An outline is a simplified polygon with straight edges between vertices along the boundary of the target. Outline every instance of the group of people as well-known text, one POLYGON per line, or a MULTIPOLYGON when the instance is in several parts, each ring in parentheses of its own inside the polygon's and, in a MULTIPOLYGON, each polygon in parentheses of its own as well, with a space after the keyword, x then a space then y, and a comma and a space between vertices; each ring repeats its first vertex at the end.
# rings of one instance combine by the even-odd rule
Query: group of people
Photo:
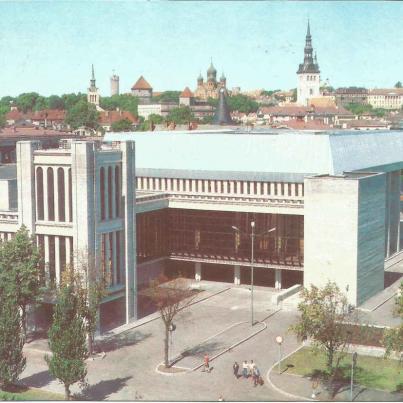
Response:
POLYGON ((240 367, 238 363, 234 361, 233 367, 233 371, 234 375, 237 379, 240 377, 246 378, 244 379, 250 378, 253 380, 255 388, 258 384, 263 385, 263 380, 260 374, 260 371, 252 359, 249 364, 246 360, 242 363, 242 372, 243 373, 239 374, 240 367))

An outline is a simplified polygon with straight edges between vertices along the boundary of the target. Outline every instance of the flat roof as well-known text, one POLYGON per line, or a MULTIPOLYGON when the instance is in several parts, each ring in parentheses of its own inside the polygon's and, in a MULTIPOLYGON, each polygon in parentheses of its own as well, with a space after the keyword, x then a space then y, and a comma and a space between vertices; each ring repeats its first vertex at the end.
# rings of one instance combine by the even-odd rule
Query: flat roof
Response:
POLYGON ((243 178, 252 176, 256 179, 280 181, 294 178, 300 181, 304 176, 319 174, 339 175, 346 171, 364 170, 381 171, 389 171, 403 168, 403 132, 390 130, 363 133, 355 131, 328 131, 324 132, 284 131, 269 129, 262 129, 250 132, 238 130, 227 132, 212 131, 186 132, 149 132, 107 133, 103 141, 136 141, 136 167, 138 175, 172 176, 180 174, 185 179, 207 175, 211 178, 218 178, 227 176, 243 178))

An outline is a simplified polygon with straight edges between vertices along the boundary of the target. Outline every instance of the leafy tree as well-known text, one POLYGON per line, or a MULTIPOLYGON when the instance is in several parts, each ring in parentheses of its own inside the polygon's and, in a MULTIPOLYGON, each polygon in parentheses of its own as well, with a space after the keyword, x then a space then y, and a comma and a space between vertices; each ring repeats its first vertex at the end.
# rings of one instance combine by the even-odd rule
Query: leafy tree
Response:
POLYGON ((112 131, 116 132, 129 131, 133 129, 133 124, 129 119, 125 118, 123 119, 122 119, 112 123, 111 128, 112 131))
POLYGON ((180 277, 176 277, 168 283, 168 278, 164 276, 160 276, 159 278, 150 282, 150 287, 147 289, 140 292, 142 295, 151 299, 158 309, 165 327, 164 348, 164 363, 165 367, 169 367, 169 332, 175 318, 179 311, 187 307, 193 300, 195 293, 189 286, 189 280, 180 277))
POLYGON ((282 91, 279 89, 275 90, 263 90, 261 93, 262 96, 271 96, 277 92, 282 91))
POLYGON ((54 310, 53 321, 48 333, 48 342, 52 355, 46 355, 45 358, 51 374, 64 384, 65 392, 65 399, 70 401, 70 388, 72 384, 79 382, 84 382, 87 372, 85 360, 87 355, 86 340, 86 331, 83 319, 81 315, 81 304, 72 284, 68 285, 62 284, 58 290, 56 304, 54 310))
POLYGON ((394 87, 397 88, 402 88, 402 82, 400 81, 398 81, 395 85, 394 87))
POLYGON ((98 113, 96 109, 95 105, 89 103, 85 100, 81 100, 73 106, 67 110, 66 119, 65 118, 66 123, 70 125, 74 129, 81 127, 93 128, 97 128, 98 124, 98 113))
POLYGON ((21 310, 22 321, 24 336, 26 332, 26 310, 28 305, 33 304, 38 301, 41 295, 40 276, 41 278, 40 266, 41 258, 40 253, 33 238, 31 238, 25 226, 22 226, 17 232, 12 240, 2 243, 0 250, 0 288, 4 288, 12 291, 21 310))
POLYGON ((162 124, 164 122, 164 118, 161 115, 157 114, 150 114, 148 117, 148 121, 149 121, 155 124, 162 124))
POLYGON ((356 115, 361 115, 365 113, 372 112, 373 112, 373 108, 372 105, 368 104, 352 103, 348 103, 350 104, 345 105, 345 109, 349 110, 351 112, 356 115))
POLYGON ((48 98, 42 96, 38 96, 36 100, 35 99, 35 104, 33 110, 35 111, 39 111, 50 108, 49 107, 48 100, 48 98))
POLYGON ((80 93, 76 94, 75 93, 72 93, 68 94, 64 94, 60 97, 64 103, 64 109, 69 110, 79 102, 82 101, 86 101, 88 97, 84 94, 80 93))
POLYGON ((160 94, 160 95, 152 97, 152 102, 157 103, 166 103, 170 102, 175 103, 179 103, 179 99, 181 92, 179 91, 165 91, 160 94))
POLYGON ((63 99, 60 96, 56 95, 50 95, 48 99, 48 105, 49 109, 54 109, 63 110, 65 107, 65 103, 63 99))
MULTIPOLYGON (((398 327, 389 329, 385 329, 383 339, 383 344, 386 350, 385 355, 387 358, 391 353, 393 351, 403 353, 403 322, 398 327)), ((398 294, 395 300, 394 315, 399 316, 403 320, 403 282, 401 282, 399 289, 398 294)))
POLYGON ((18 109, 24 112, 33 111, 37 100, 39 96, 39 94, 35 92, 30 92, 32 93, 25 93, 21 94, 17 97, 16 102, 18 109))
POLYGON ((0 115, 0 129, 6 126, 6 119, 5 115, 1 114, 0 115))
POLYGON ((131 112, 134 116, 138 116, 138 98, 129 94, 123 94, 119 95, 114 95, 110 97, 102 97, 100 100, 100 105, 103 109, 108 110, 115 110, 118 108, 121 110, 131 112))
POLYGON ((291 91, 293 91, 293 94, 292 101, 295 102, 297 101, 297 89, 295 88, 291 91))
POLYGON ((203 116, 202 120, 201 118, 201 123, 204 124, 212 124, 213 118, 213 116, 203 116))
POLYGON ((173 108, 168 114, 166 118, 166 121, 171 122, 173 122, 177 124, 185 124, 193 120, 194 120, 194 116, 190 108, 186 106, 180 106, 182 107, 173 108))
POLYGON ((259 105, 256 101, 251 98, 247 96, 242 94, 238 94, 238 95, 228 97, 227 99, 227 103, 230 110, 231 111, 238 111, 244 113, 249 113, 258 111, 259 105))
POLYGON ((300 295, 302 300, 298 306, 301 316, 297 324, 290 327, 290 330, 296 334, 298 338, 302 339, 311 338, 315 346, 325 352, 327 359, 326 363, 328 375, 332 376, 337 368, 345 350, 351 339, 351 334, 343 323, 349 315, 349 305, 346 297, 340 290, 336 284, 332 282, 328 282, 323 288, 319 288, 312 285, 310 289, 304 288, 300 295), (336 352, 340 353, 335 363, 336 352))
POLYGON ((78 262, 75 268, 71 265, 66 267, 63 273, 61 283, 66 286, 73 285, 75 294, 79 303, 79 312, 84 321, 88 344, 88 354, 92 355, 99 310, 102 300, 107 294, 107 287, 106 274, 98 275, 95 265, 94 259, 84 259, 84 257, 79 256, 77 260, 78 262))
POLYGON ((25 368, 26 360, 22 352, 25 339, 23 334, 20 314, 15 296, 3 289, 0 292, 0 376, 0 382, 2 389, 6 389, 18 380, 19 376, 25 368))

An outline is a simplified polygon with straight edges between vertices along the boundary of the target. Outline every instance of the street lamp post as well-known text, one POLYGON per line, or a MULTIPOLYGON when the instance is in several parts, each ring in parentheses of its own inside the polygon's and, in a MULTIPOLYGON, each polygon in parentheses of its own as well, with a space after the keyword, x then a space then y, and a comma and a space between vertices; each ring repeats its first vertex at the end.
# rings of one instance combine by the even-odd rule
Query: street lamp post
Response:
MULTIPOLYGON (((274 231, 276 230, 276 226, 270 229, 269 230, 259 234, 255 234, 255 221, 251 221, 251 235, 250 233, 251 241, 251 326, 255 325, 254 324, 254 241, 256 236, 261 236, 274 231)), ((245 234, 237 227, 232 225, 232 229, 240 233, 245 234)))
POLYGON ((279 347, 279 354, 278 369, 278 373, 281 374, 281 369, 282 351, 282 344, 283 340, 282 336, 277 336, 276 339, 276 341, 279 347))
POLYGON ((350 393, 350 401, 353 401, 353 391, 354 373, 354 367, 356 364, 358 355, 357 352, 354 352, 352 356, 351 372, 351 376, 350 393))

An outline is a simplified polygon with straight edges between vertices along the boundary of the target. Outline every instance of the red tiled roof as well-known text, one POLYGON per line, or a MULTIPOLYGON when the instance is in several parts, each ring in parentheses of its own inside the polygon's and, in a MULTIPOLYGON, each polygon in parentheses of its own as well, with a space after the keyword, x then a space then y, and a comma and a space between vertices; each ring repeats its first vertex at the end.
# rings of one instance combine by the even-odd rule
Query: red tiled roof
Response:
POLYGON ((99 118, 98 120, 100 124, 111 124, 115 122, 123 119, 127 119, 131 121, 132 123, 136 123, 138 121, 136 117, 131 113, 127 111, 104 111, 99 113, 99 118))
POLYGON ((185 98, 190 98, 194 97, 194 96, 190 89, 188 88, 190 87, 186 87, 182 92, 180 95, 180 97, 185 98))
POLYGON ((323 114, 348 115, 352 115, 351 112, 342 107, 321 106, 315 107, 309 107, 289 105, 283 106, 260 107, 260 112, 264 114, 278 115, 287 116, 303 116, 314 113, 323 114))
POLYGON ((285 126, 291 129, 302 130, 323 130, 330 129, 330 126, 325 124, 321 121, 315 120, 308 120, 307 122, 299 120, 291 120, 289 121, 280 123, 276 126, 285 126))
POLYGON ((373 89, 369 91, 369 95, 403 95, 403 88, 393 88, 389 89, 373 89))
POLYGON ((66 132, 47 129, 34 127, 20 127, 16 128, 12 127, 7 127, 0 130, 0 137, 14 137, 16 136, 21 137, 21 136, 25 137, 45 136, 43 135, 50 136, 64 136, 68 137, 72 136, 72 133, 66 132))
POLYGON ((64 110, 50 109, 44 109, 46 110, 37 111, 30 114, 30 119, 35 120, 44 120, 46 119, 54 121, 57 120, 63 121, 65 118, 65 114, 66 114, 64 110))
POLYGON ((140 77, 137 81, 132 87, 131 89, 134 90, 142 90, 146 89, 148 90, 152 90, 152 88, 150 84, 145 80, 143 76, 140 76, 140 77))
POLYGON ((24 113, 15 109, 10 111, 6 114, 6 119, 9 120, 17 120, 22 119, 25 117, 24 113))

